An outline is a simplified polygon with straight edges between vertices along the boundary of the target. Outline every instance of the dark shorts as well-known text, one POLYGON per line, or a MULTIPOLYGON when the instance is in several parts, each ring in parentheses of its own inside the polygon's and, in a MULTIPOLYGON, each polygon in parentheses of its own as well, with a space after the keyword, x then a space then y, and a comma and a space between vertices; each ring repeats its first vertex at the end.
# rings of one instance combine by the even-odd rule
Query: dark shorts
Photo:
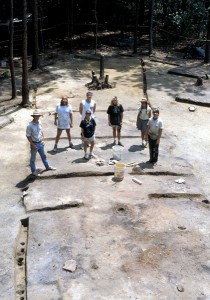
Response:
POLYGON ((147 126, 148 120, 143 120, 139 119, 138 126, 138 130, 141 130, 142 132, 146 132, 147 128, 147 126))

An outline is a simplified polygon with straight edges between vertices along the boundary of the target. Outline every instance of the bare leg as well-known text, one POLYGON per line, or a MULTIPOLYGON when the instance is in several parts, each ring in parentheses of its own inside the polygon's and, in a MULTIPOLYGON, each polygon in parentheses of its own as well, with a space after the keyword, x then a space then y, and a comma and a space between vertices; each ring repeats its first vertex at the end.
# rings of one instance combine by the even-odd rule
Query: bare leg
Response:
POLYGON ((86 140, 84 140, 84 150, 85 154, 87 151, 88 141, 86 140))
POLYGON ((55 144, 57 145, 60 139, 61 133, 62 135, 62 130, 61 129, 57 129, 57 136, 56 134, 55 144))
POLYGON ((116 128, 113 128, 113 135, 115 141, 116 138, 116 128))
POLYGON ((90 146, 90 153, 92 153, 94 146, 94 141, 91 141, 90 146))
POLYGON ((121 131, 118 127, 117 132, 118 141, 120 141, 121 137, 121 131))
POLYGON ((71 141, 71 136, 70 129, 66 129, 67 136, 70 144, 71 141))

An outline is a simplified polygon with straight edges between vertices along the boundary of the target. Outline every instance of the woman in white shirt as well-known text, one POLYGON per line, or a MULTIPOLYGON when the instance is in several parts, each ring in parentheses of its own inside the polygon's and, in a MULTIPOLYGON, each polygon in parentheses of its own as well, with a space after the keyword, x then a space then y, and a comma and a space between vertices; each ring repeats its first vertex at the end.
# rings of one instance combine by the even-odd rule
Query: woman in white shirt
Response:
POLYGON ((139 131, 140 129, 141 131, 142 147, 146 147, 147 146, 147 142, 146 139, 147 139, 146 135, 147 129, 147 125, 148 121, 151 116, 151 109, 148 104, 148 102, 146 98, 142 98, 141 101, 141 107, 140 107, 138 112, 136 125, 139 131))
POLYGON ((74 127, 73 126, 73 115, 72 106, 68 104, 68 98, 63 96, 61 99, 61 103, 56 106, 56 111, 54 115, 55 116, 54 123, 57 127, 57 134, 55 140, 55 145, 53 151, 56 152, 57 152, 57 146, 61 135, 63 130, 65 130, 66 131, 69 142, 69 146, 70 148, 74 148, 74 146, 72 142, 71 141, 71 137, 70 128, 74 127))

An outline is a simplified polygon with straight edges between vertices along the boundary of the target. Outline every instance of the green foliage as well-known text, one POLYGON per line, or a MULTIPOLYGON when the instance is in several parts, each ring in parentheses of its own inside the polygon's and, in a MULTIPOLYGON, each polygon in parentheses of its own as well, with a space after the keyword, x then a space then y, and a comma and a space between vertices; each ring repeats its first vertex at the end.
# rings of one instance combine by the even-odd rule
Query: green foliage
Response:
POLYGON ((187 0, 183 1, 179 0, 159 0, 157 6, 160 12, 165 15, 164 23, 162 25, 164 29, 177 34, 177 37, 183 38, 186 37, 197 38, 206 33, 207 17, 206 11, 205 4, 203 0, 187 0))

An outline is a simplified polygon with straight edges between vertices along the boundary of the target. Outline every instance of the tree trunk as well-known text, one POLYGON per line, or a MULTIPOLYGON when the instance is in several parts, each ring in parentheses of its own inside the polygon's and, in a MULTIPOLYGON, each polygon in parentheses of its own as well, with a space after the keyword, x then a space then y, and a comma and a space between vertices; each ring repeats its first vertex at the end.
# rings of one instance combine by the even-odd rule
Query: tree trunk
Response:
POLYGON ((28 70, 27 53, 27 20, 26 16, 27 10, 27 0, 22 0, 23 10, 23 34, 22 53, 22 103, 21 103, 23 107, 26 107, 30 105, 29 96, 28 74, 28 70))
POLYGON ((16 85, 16 81, 14 68, 13 51, 13 43, 14 31, 13 14, 13 0, 10 0, 10 57, 9 55, 10 67, 11 80, 12 88, 12 99, 15 99, 17 95, 16 85))
POLYGON ((135 55, 137 52, 137 47, 138 31, 139 15, 139 0, 136 0, 136 4, 135 19, 134 35, 134 39, 133 52, 135 55))
POLYGON ((68 16, 67 17, 68 29, 67 33, 68 37, 68 41, 69 53, 71 54, 73 50, 73 26, 74 22, 73 24, 74 8, 74 0, 66 0, 66 5, 68 9, 68 14, 67 12, 68 16))
POLYGON ((153 17, 154 11, 153 13, 154 9, 154 0, 151 0, 150 3, 150 24, 149 28, 150 26, 149 39, 149 55, 151 55, 153 51, 153 17))
POLYGON ((32 58, 32 70, 39 69, 40 67, 39 49, 39 37, 38 20, 38 5, 37 0, 33 0, 32 2, 33 18, 33 28, 34 40, 33 38, 34 44, 32 58))
POLYGON ((100 75, 99 79, 102 80, 104 79, 104 55, 100 55, 100 75))
POLYGON ((95 23, 96 21, 95 25, 96 23, 95 32, 95 54, 97 54, 98 42, 98 25, 97 10, 97 0, 95 0, 95 10, 94 8, 95 16, 95 23))
POLYGON ((207 35, 206 45, 205 52, 205 57, 204 61, 205 63, 209 63, 210 61, 210 7, 208 10, 208 20, 207 35))

